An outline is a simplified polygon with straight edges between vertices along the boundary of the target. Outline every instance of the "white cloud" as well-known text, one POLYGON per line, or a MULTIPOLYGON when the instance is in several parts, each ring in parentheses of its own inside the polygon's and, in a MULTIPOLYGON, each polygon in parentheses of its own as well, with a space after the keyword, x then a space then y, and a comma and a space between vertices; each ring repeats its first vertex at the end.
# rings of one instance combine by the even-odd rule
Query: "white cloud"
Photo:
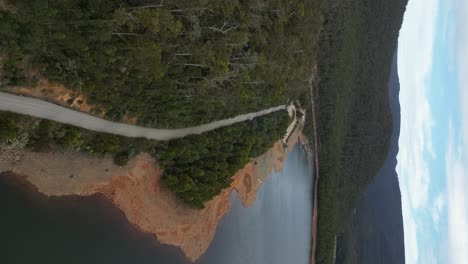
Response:
MULTIPOLYGON (((444 20, 441 28, 444 34, 443 41, 448 44, 449 47, 456 47, 456 28, 454 25, 457 23, 452 18, 456 12, 456 7, 454 1, 450 0, 446 0, 446 12, 445 16, 449 18, 444 20)), ((454 73, 456 71, 457 67, 456 63, 457 59, 455 53, 451 52, 448 52, 447 63, 447 68, 450 73, 454 73)))
POLYGON ((401 115, 401 129, 399 141, 399 149, 397 170, 400 180, 402 199, 406 263, 417 264, 420 260, 418 237, 418 219, 414 217, 418 210, 427 206, 430 182, 430 175, 428 159, 435 159, 436 155, 432 143, 432 129, 435 124, 433 119, 427 94, 429 86, 428 80, 432 72, 433 62, 434 41, 436 32, 436 22, 439 0, 411 0, 408 4, 400 34, 398 52, 398 67, 401 89, 400 93, 401 115))
POLYGON ((449 143, 447 148, 446 161, 448 228, 448 239, 449 247, 448 252, 451 263, 468 263, 468 192, 466 189, 468 185, 468 33, 465 26, 468 25, 468 1, 456 1, 454 0, 449 3, 454 6, 456 10, 454 31, 455 31, 453 55, 455 59, 458 79, 459 102, 461 114, 461 129, 459 137, 457 138, 451 125, 450 132, 449 143))
POLYGON ((446 156, 447 197, 448 225, 449 253, 450 263, 468 263, 468 192, 465 190, 468 183, 467 175, 468 169, 466 161, 467 160, 462 151, 462 150, 467 150, 467 144, 456 144, 455 136, 451 127, 451 131, 446 156))
POLYGON ((460 101, 462 116, 463 133, 464 143, 468 145, 468 76, 468 33, 466 27, 468 24, 468 1, 459 1, 457 7, 458 11, 456 17, 457 17, 455 39, 455 54, 457 62, 458 78, 458 83, 460 94, 460 101))
POLYGON ((441 215, 445 205, 445 200, 443 195, 441 194, 439 194, 435 200, 434 203, 432 210, 432 215, 433 223, 434 225, 437 230, 440 222, 441 215))
POLYGON ((438 0, 414 0, 409 3, 405 14, 404 21, 399 40, 399 74, 401 86, 400 99, 402 114, 401 130, 399 143, 400 149, 399 164, 405 178, 402 182, 407 184, 412 208, 421 208, 427 203, 430 180, 430 174, 425 156, 429 154, 434 160, 435 154, 432 143, 432 128, 434 124, 427 95, 428 79, 432 72, 434 37, 435 39, 435 21, 437 16, 438 0))
POLYGON ((431 251, 426 252, 426 256, 425 254, 422 258, 422 263, 427 264, 439 264, 438 259, 435 251, 429 250, 431 251))

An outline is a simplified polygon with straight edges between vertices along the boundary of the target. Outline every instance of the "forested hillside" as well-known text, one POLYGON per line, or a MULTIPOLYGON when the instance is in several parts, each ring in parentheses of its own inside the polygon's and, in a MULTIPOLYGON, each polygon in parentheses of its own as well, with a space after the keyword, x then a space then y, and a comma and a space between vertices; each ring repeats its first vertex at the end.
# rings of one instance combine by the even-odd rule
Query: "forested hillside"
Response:
POLYGON ((404 238, 401 195, 396 171, 398 148, 398 142, 400 131, 400 115, 399 92, 400 88, 397 69, 397 52, 395 52, 393 61, 391 77, 389 84, 389 99, 393 122, 393 127, 390 150, 384 163, 377 175, 369 186, 365 193, 361 196, 352 216, 351 220, 347 222, 343 231, 338 234, 337 255, 336 263, 345 264, 351 264, 355 263, 364 264, 392 264, 396 263, 401 264, 405 264, 404 238))
POLYGON ((363 0, 359 1, 343 0, 329 2, 322 33, 320 39, 320 52, 318 58, 318 76, 320 80, 315 91, 317 103, 320 176, 318 191, 318 226, 317 263, 333 263, 336 243, 336 233, 344 228, 346 222, 350 221, 352 212, 358 200, 383 164, 389 150, 392 128, 387 85, 389 79, 394 51, 407 0, 363 0))
POLYGON ((286 103, 288 99, 296 99, 307 92, 307 80, 317 47, 317 42, 322 23, 322 1, 282 0, 182 0, 172 1, 156 0, 152 1, 142 0, 56 0, 4 0, 6 8, 0 11, 0 67, 0 87, 23 85, 31 87, 40 79, 45 79, 85 94, 91 104, 97 106, 95 114, 103 114, 113 120, 121 120, 123 116, 138 117, 139 125, 163 128, 172 128, 192 126, 286 103))

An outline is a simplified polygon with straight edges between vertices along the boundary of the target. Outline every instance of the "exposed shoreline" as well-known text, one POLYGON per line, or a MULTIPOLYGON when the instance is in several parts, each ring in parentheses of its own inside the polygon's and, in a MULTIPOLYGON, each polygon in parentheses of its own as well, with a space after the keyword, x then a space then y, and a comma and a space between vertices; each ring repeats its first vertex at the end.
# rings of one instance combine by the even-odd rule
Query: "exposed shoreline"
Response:
POLYGON ((237 190, 237 197, 246 208, 255 201, 256 194, 264 182, 273 171, 280 171, 288 153, 298 142, 306 145, 307 140, 302 134, 300 130, 296 130, 291 136, 286 149, 283 148, 283 141, 279 141, 263 155, 252 160, 234 175, 232 184, 219 195, 205 204, 205 208, 201 210, 192 209, 179 202, 173 194, 161 184, 161 171, 155 160, 146 154, 137 155, 126 167, 118 167, 113 164, 111 159, 91 157, 74 153, 36 153, 30 152, 16 153, 3 153, 0 157, 0 170, 10 171, 21 176, 36 187, 38 191, 48 196, 62 196, 69 195, 88 196, 96 194, 102 194, 124 213, 129 222, 141 231, 152 234, 162 243, 179 247, 187 258, 192 262, 198 259, 208 248, 215 235, 218 223, 224 215, 230 208, 230 194, 232 190, 237 190))

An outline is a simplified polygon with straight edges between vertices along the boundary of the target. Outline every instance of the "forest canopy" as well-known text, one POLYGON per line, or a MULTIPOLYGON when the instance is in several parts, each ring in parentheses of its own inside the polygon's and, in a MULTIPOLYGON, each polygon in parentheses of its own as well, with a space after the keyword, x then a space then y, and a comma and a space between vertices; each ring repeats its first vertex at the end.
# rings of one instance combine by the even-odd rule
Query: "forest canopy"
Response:
POLYGON ((317 263, 334 263, 336 240, 336 233, 343 229, 359 199, 375 176, 385 160, 389 149, 392 130, 392 122, 388 94, 388 86, 393 56, 407 0, 356 0, 329 1, 319 42, 318 65, 318 75, 319 81, 315 87, 317 109, 320 170, 320 178, 318 188, 318 226, 317 263))
POLYGON ((36 0, 4 0, 10 8, 0 10, 0 54, 2 58, 0 88, 22 85, 28 87, 34 86, 38 80, 45 79, 84 94, 90 104, 97 106, 95 113, 105 113, 107 118, 120 121, 123 116, 138 117, 139 125, 163 128, 173 128, 197 125, 286 103, 290 99, 296 99, 305 94, 322 21, 320 1, 284 0, 265 1, 261 0, 180 0, 175 1, 103 0, 36 0))

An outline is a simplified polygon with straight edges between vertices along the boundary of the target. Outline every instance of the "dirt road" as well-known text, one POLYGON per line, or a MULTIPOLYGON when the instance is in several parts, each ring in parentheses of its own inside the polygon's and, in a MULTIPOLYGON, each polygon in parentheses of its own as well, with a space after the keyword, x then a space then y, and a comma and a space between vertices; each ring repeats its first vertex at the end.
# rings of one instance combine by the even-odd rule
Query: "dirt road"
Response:
POLYGON ((140 137, 158 140, 167 140, 179 138, 194 134, 200 134, 237 123, 249 120, 275 112, 287 109, 285 105, 270 108, 255 112, 239 115, 232 118, 225 119, 198 126, 179 129, 159 129, 142 127, 133 125, 109 121, 95 116, 67 108, 48 102, 34 98, 21 96, 0 92, 0 111, 7 111, 46 119, 75 126, 94 131, 107 133, 129 137, 140 137))

